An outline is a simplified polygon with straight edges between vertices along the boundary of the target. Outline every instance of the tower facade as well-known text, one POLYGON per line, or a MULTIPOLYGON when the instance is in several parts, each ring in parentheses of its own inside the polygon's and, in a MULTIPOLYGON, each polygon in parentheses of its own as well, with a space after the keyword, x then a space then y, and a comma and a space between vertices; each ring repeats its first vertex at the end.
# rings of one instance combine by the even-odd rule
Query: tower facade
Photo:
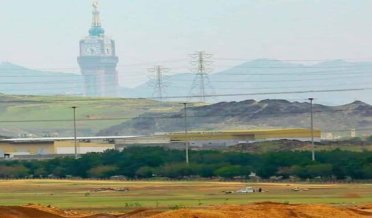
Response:
POLYGON ((98 3, 93 3, 93 14, 92 25, 89 31, 89 35, 80 41, 80 55, 78 58, 78 62, 80 66, 81 72, 84 77, 85 87, 85 96, 117 96, 118 86, 119 86, 118 79, 118 74, 116 68, 118 62, 118 58, 115 53, 115 41, 105 36, 105 32, 101 24, 100 13, 98 9, 98 3))

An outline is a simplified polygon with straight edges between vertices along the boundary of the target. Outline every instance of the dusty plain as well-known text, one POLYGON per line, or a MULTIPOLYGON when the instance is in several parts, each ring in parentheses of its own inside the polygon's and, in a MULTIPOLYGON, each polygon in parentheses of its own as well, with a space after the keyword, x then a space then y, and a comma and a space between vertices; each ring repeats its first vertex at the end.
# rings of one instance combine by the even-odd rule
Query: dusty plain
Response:
POLYGON ((242 217, 250 212, 251 217, 269 217, 270 210, 289 211, 288 213, 296 213, 295 210, 304 211, 305 216, 298 215, 292 217, 306 217, 305 211, 311 212, 312 208, 319 211, 333 210, 342 210, 342 214, 337 215, 341 217, 372 217, 371 211, 372 195, 372 184, 317 184, 263 183, 228 182, 208 181, 120 181, 78 180, 1 180, 0 185, 0 205, 5 207, 0 208, 0 214, 2 218, 25 217, 27 216, 4 216, 1 212, 8 213, 9 206, 27 206, 25 207, 15 207, 11 210, 37 209, 45 212, 56 211, 59 217, 77 217, 90 216, 94 214, 123 214, 111 217, 131 217, 201 217, 242 217), (248 186, 256 189, 260 188, 265 192, 259 193, 234 193, 238 190, 248 186), (253 216, 253 211, 260 212, 257 216, 253 216), (210 211, 217 214, 211 215, 210 211), (360 211, 352 215, 356 210, 360 211))

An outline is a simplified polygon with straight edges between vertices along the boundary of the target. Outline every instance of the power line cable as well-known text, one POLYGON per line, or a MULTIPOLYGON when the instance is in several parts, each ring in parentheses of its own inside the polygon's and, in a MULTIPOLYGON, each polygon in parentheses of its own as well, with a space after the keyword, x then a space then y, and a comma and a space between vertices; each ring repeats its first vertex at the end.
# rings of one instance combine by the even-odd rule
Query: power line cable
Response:
MULTIPOLYGON (((371 90, 371 87, 359 88, 338 89, 308 90, 297 90, 291 91, 269 92, 264 92, 242 93, 233 93, 206 95, 202 96, 198 95, 188 96, 167 96, 163 98, 170 99, 177 99, 194 98, 198 98, 202 97, 206 98, 221 97, 225 97, 246 96, 267 95, 290 94, 295 94, 318 93, 341 92, 362 91, 371 90)), ((121 101, 130 99, 132 98, 85 98, 81 97, 84 99, 64 99, 38 100, 9 100, 5 101, 0 99, 0 103, 40 103, 63 102, 75 102, 108 101, 121 101)), ((150 99, 153 97, 146 97, 145 99, 150 99)), ((34 97, 39 97, 38 95, 34 97)))
MULTIPOLYGON (((246 93, 232 93, 222 94, 208 95, 204 95, 204 98, 223 97, 227 97, 246 96, 267 95, 289 94, 298 94, 315 93, 319 93, 340 92, 361 91, 371 90, 372 88, 372 87, 368 87, 364 88, 360 88, 340 89, 335 89, 315 90, 303 90, 291 91, 271 92, 266 92, 246 93)), ((194 98, 203 97, 199 95, 195 95, 193 96, 168 96, 165 98, 172 99, 177 99, 194 98)))
MULTIPOLYGON (((310 111, 306 110, 294 112, 290 111, 277 111, 273 114, 273 112, 262 112, 259 110, 247 113, 246 111, 238 113, 233 114, 215 115, 217 114, 209 115, 188 115, 187 118, 199 118, 222 117, 238 117, 242 115, 247 116, 251 115, 275 115, 276 116, 284 114, 292 115, 295 114, 308 114, 310 111)), ((84 121, 105 121, 120 120, 143 119, 184 119, 182 112, 177 114, 161 116, 162 115, 154 116, 130 117, 113 117, 97 118, 77 119, 75 120, 81 122, 84 121)), ((35 119, 33 120, 0 120, 0 123, 23 123, 44 122, 71 122, 73 119, 35 119)), ((332 114, 340 112, 367 111, 364 109, 356 109, 349 110, 351 109, 344 109, 314 110, 313 113, 315 114, 326 113, 330 113, 332 114)), ((193 112, 194 107, 189 109, 193 112)), ((314 106, 318 106, 315 103, 314 106)), ((333 106, 336 107, 338 106, 333 106)))

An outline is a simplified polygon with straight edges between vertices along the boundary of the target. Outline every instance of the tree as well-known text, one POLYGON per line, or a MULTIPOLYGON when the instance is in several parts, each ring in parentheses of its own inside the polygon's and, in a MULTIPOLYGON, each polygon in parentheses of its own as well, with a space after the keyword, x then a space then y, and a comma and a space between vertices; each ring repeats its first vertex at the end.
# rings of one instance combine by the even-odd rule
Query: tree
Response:
POLYGON ((225 178, 232 178, 236 176, 245 176, 242 172, 242 167, 237 165, 232 165, 228 166, 225 166, 218 169, 215 172, 216 175, 225 178))
POLYGON ((154 175, 155 170, 154 168, 146 166, 139 168, 136 172, 136 176, 140 178, 148 178, 152 177, 153 173, 154 175))
POLYGON ((183 163, 178 163, 168 164, 161 167, 160 167, 159 171, 158 171, 161 176, 163 176, 171 178, 177 178, 194 175, 195 174, 193 170, 192 165, 186 165, 186 164, 182 162, 183 163))
POLYGON ((305 168, 301 166, 297 165, 292 165, 294 166, 291 166, 289 171, 291 176, 297 176, 301 178, 308 178, 309 175, 308 174, 305 168))
POLYGON ((371 179, 372 151, 356 152, 338 150, 317 152, 317 162, 312 162, 310 152, 271 152, 256 154, 249 154, 237 152, 209 151, 190 151, 190 165, 184 164, 184 151, 167 149, 159 147, 132 147, 121 152, 112 150, 101 153, 92 153, 81 155, 81 158, 76 160, 70 157, 39 161, 0 161, 0 177, 7 178, 19 178, 27 176, 32 173, 35 177, 53 175, 59 177, 65 177, 69 175, 86 178, 92 177, 97 178, 108 178, 114 175, 122 175, 131 178, 148 178, 155 174, 166 177, 173 178, 180 178, 188 176, 194 176, 209 177, 218 176, 226 178, 232 178, 236 176, 248 176, 251 171, 263 178, 268 178, 275 175, 281 175, 287 177, 292 175, 302 178, 310 178, 319 176, 326 177, 336 176, 339 179, 343 179, 349 176, 355 179, 371 179))
POLYGON ((106 178, 114 175, 116 170, 117 170, 117 167, 115 166, 105 165, 101 165, 103 166, 99 166, 92 168, 87 172, 90 177, 97 178, 106 178))
POLYGON ((35 169, 33 174, 35 175, 33 176, 42 177, 46 177, 48 174, 45 168, 40 166, 41 167, 39 167, 35 169))
POLYGON ((0 166, 0 177, 7 178, 21 178, 25 177, 29 174, 29 170, 25 167, 22 165, 16 165, 12 166, 0 166))
POLYGON ((367 165, 365 165, 362 169, 362 171, 364 179, 372 179, 372 163, 371 163, 367 165))
POLYGON ((306 166, 305 170, 306 170, 310 177, 315 177, 319 176, 324 177, 328 177, 332 176, 332 172, 333 166, 332 164, 313 164, 315 165, 310 165, 306 166))
POLYGON ((62 178, 60 177, 65 177, 67 173, 68 174, 65 169, 61 166, 57 166, 52 172, 53 176, 59 177, 62 178))

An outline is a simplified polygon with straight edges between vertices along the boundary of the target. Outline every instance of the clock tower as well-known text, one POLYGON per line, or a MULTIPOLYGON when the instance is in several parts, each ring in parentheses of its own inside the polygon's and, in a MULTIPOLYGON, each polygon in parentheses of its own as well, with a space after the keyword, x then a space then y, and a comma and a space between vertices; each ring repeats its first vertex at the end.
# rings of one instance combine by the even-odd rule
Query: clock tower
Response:
POLYGON ((93 3, 93 14, 92 25, 89 31, 89 35, 80 41, 80 55, 78 58, 78 62, 80 66, 81 72, 84 77, 85 85, 85 96, 109 96, 113 97, 117 96, 118 86, 118 74, 116 68, 118 62, 118 58, 115 53, 115 41, 105 36, 105 32, 101 25, 100 14, 97 2, 93 3))

